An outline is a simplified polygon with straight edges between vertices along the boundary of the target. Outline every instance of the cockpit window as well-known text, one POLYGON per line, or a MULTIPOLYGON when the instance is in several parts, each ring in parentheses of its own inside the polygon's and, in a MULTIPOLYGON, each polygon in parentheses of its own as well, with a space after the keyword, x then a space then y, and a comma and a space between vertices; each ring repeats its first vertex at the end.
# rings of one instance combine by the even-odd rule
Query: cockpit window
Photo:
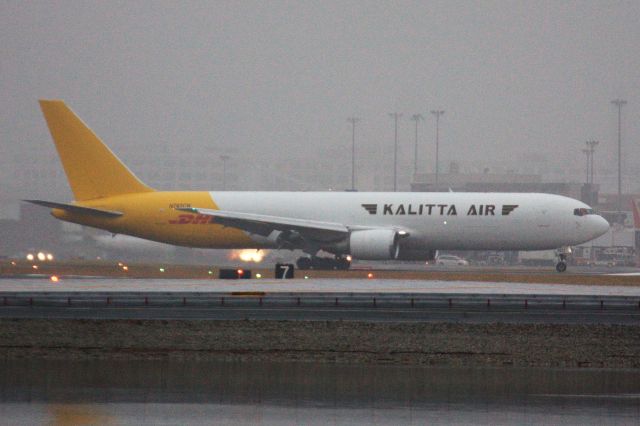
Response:
POLYGON ((578 208, 574 209, 574 215, 578 216, 582 216, 595 214, 593 209, 583 208, 578 208))

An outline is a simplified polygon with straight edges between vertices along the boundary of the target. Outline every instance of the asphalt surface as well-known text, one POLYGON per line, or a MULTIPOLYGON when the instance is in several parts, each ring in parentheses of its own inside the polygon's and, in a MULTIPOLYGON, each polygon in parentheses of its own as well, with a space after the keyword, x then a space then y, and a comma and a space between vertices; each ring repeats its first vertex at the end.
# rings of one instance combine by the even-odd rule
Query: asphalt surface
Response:
POLYGON ((512 282, 396 279, 351 279, 339 278, 282 280, 270 279, 235 280, 203 279, 168 279, 74 278, 63 277, 57 283, 45 278, 0 279, 0 292, 39 292, 54 293, 74 291, 87 293, 102 292, 149 292, 153 293, 170 292, 249 292, 282 293, 296 292, 351 293, 413 293, 488 294, 572 295, 640 296, 640 284, 635 286, 613 285, 547 284, 512 282))

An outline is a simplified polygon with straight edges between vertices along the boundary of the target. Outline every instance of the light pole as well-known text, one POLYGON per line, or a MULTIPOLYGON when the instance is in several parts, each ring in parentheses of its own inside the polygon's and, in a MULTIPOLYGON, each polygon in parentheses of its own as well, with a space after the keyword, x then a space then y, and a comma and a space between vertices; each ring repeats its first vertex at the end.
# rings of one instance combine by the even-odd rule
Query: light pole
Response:
POLYGON ((595 148, 599 143, 599 141, 592 140, 585 142, 588 147, 590 157, 591 161, 590 172, 590 182, 587 183, 595 184, 594 183, 594 156, 595 148))
POLYGON ((418 125, 419 121, 424 121, 424 117, 420 114, 416 114, 412 115, 411 120, 415 121, 415 134, 414 157, 414 181, 415 179, 417 174, 418 168, 418 125))
POLYGON ((621 209, 621 147, 621 107, 627 104, 627 100, 617 99, 610 102, 618 107, 618 112, 618 199, 617 203, 618 213, 618 217, 620 217, 621 209))
POLYGON ((432 110, 431 112, 436 118, 436 144, 435 167, 435 190, 438 191, 439 185, 439 120, 440 116, 446 112, 443 110, 432 110))
POLYGON ((389 116, 394 119, 395 124, 394 141, 394 180, 393 191, 396 192, 397 190, 397 162, 398 140, 398 121, 402 114, 395 112, 393 113, 389 113, 389 116))
POLYGON ((590 170, 590 150, 586 148, 585 148, 581 150, 586 156, 587 161, 586 166, 586 184, 589 185, 590 181, 589 182, 590 170))
POLYGON ((227 155, 220 155, 220 159, 222 160, 223 170, 223 190, 226 190, 226 161, 230 159, 231 158, 227 155))
POLYGON ((351 191, 355 191, 355 131, 356 123, 360 121, 360 119, 355 117, 350 117, 346 120, 352 125, 352 161, 351 191))

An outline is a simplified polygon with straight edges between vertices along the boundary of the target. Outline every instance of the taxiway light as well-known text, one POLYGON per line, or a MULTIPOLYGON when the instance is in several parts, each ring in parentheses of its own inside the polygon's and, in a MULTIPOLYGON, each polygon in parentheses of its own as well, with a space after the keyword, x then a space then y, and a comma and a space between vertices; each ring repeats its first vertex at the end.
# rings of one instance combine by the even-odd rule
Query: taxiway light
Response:
POLYGON ((209 270, 208 269, 208 274, 211 275, 213 274, 213 271, 209 270))
POLYGON ((163 268, 159 268, 159 271, 162 273, 166 272, 165 271, 165 269, 163 268))
POLYGON ((55 283, 59 282, 59 277, 54 275, 53 274, 50 278, 50 280, 53 282, 57 282, 55 283))
POLYGON ((310 278, 306 275, 305 274, 304 279, 308 279, 310 278))
POLYGON ((27 253, 26 259, 30 261, 33 261, 34 259, 35 258, 33 254, 29 253, 28 255, 27 253))
POLYGON ((367 274, 367 278, 371 279, 372 278, 374 277, 373 272, 372 274, 371 272, 367 274))

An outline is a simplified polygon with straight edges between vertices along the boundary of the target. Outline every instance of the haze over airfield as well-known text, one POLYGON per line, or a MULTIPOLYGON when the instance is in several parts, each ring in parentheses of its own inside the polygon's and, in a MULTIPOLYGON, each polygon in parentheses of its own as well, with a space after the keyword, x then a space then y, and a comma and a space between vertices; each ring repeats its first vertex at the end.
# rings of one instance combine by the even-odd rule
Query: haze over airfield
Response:
MULTIPOLYGON (((603 183, 605 191, 614 192, 617 166, 617 114, 610 101, 621 97, 629 102, 623 109, 624 190, 640 191, 640 184, 634 177, 640 173, 640 2, 366 2, 362 1, 282 2, 4 2, 0 4, 0 178, 0 216, 14 214, 7 207, 22 198, 72 199, 37 103, 37 98, 63 98, 140 177, 162 190, 161 176, 137 170, 137 165, 156 161, 156 153, 195 152, 204 164, 157 164, 157 169, 222 169, 220 154, 230 155, 227 166, 233 170, 228 189, 282 189, 321 190, 350 188, 351 115, 361 119, 356 128, 358 189, 391 189, 394 128, 388 112, 404 113, 399 125, 401 190, 407 190, 413 168, 414 123, 408 118, 420 112, 427 120, 420 124, 420 171, 433 172, 435 120, 428 111, 441 108, 441 170, 447 170, 451 160, 459 163, 463 172, 489 170, 539 173, 573 182, 584 182, 584 141, 592 139, 601 141, 596 151, 596 183, 603 183)), ((205 187, 192 189, 223 189, 218 178, 205 187)))

